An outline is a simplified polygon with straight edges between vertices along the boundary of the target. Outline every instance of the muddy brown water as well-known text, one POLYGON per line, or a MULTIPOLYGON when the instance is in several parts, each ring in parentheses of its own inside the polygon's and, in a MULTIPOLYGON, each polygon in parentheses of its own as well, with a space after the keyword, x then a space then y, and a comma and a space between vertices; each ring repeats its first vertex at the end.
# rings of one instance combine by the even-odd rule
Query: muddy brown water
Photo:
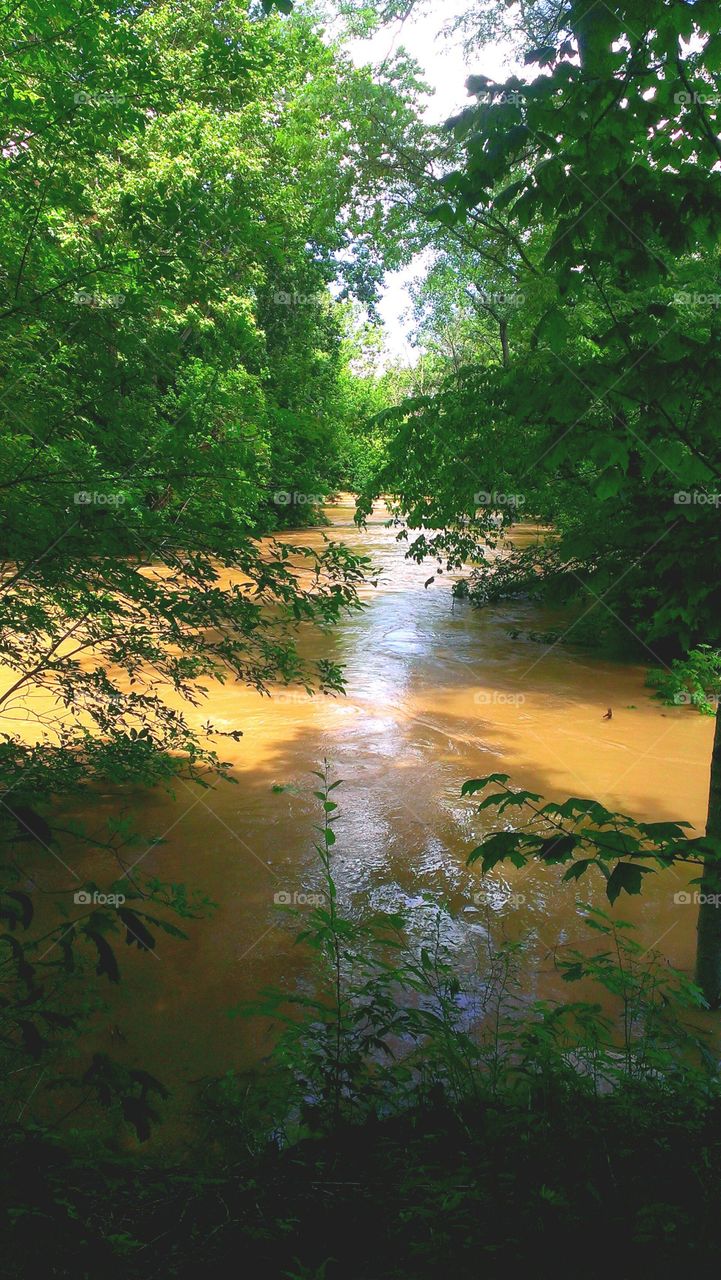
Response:
MULTIPOLYGON (((275 896, 316 893, 321 887, 311 847, 318 814, 311 773, 326 756, 340 779, 335 867, 340 899, 354 908, 414 906, 428 893, 448 904, 452 917, 448 937, 466 964, 486 946, 487 922, 474 897, 485 887, 494 924, 508 936, 529 935, 535 945, 526 978, 528 996, 569 994, 554 972, 552 948, 587 937, 579 901, 606 902, 599 879, 563 886, 557 868, 501 868, 482 885, 479 870, 466 867, 467 854, 495 821, 459 795, 464 780, 494 772, 509 773, 514 784, 556 799, 578 794, 647 820, 685 819, 703 830, 713 723, 686 707, 664 707, 644 689, 645 667, 608 659, 563 643, 550 646, 523 639, 524 630, 545 631, 550 619, 537 607, 518 601, 477 611, 451 597, 452 578, 441 576, 425 589, 431 569, 408 562, 380 507, 364 532, 354 527, 352 499, 344 498, 328 510, 335 536, 370 556, 381 571, 377 588, 367 587, 365 611, 347 618, 332 635, 307 634, 303 643, 310 656, 331 656, 345 664, 347 696, 309 699, 302 691, 279 691, 271 701, 239 685, 216 686, 190 721, 243 730, 244 737, 223 747, 237 785, 222 783, 209 792, 179 784, 174 798, 159 793, 125 797, 141 830, 165 836, 165 844, 143 856, 143 871, 206 893, 218 906, 210 918, 190 924, 188 943, 160 934, 152 956, 120 948, 122 980, 97 1028, 97 1045, 157 1074, 182 1096, 188 1082, 254 1062, 272 1050, 265 1034, 227 1011, 265 986, 301 977, 305 960, 275 896)), ((674 871, 647 877, 641 898, 623 898, 616 911, 639 926, 639 940, 685 970, 692 966, 696 908, 673 901, 691 875, 674 871)), ((91 831, 118 804, 109 796, 87 818, 91 831)), ((303 544, 321 543, 321 530, 300 534, 303 544)), ((73 869, 84 877, 94 872, 77 857, 73 869)), ((537 538, 535 530, 520 528, 515 539, 537 538)))

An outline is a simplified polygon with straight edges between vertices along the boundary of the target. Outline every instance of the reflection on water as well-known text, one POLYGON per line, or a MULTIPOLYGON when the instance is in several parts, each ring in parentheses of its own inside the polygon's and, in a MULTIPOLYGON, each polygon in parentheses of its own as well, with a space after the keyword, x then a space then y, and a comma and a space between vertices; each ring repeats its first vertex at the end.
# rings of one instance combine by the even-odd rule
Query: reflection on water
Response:
MULTIPOLYGON (((218 687, 191 720, 245 733, 225 750, 238 785, 221 784, 209 793, 180 786, 175 801, 163 796, 138 798, 136 820, 148 831, 166 832, 166 844, 145 857, 144 870, 203 889, 219 906, 212 920, 192 925, 189 944, 161 935, 154 958, 123 955, 123 978, 109 1018, 126 1036, 122 1052, 172 1084, 223 1071, 268 1052, 242 1020, 228 1020, 226 1010, 270 982, 292 979, 304 959, 293 943, 293 931, 273 900, 278 893, 311 893, 318 886, 310 852, 316 815, 308 774, 327 756, 341 779, 336 874, 342 899, 388 907, 417 902, 428 892, 449 903, 455 919, 451 937, 469 964, 486 936, 485 912, 475 900, 482 886, 479 872, 464 863, 488 818, 459 796, 463 780, 501 770, 521 786, 551 797, 593 796, 606 805, 652 820, 684 819, 703 827, 713 723, 685 708, 668 708, 648 698, 642 667, 603 659, 559 644, 549 648, 508 634, 519 629, 545 630, 549 622, 540 609, 518 602, 477 611, 451 597, 452 578, 440 575, 427 590, 428 567, 409 563, 380 509, 362 534, 353 525, 349 501, 329 511, 340 536, 380 566, 379 586, 367 589, 367 610, 348 619, 333 636, 307 635, 303 644, 309 656, 333 656, 346 666, 347 697, 309 699, 299 690, 269 700, 238 685, 218 687)), ((560 992, 549 954, 558 943, 583 937, 575 885, 560 885, 560 872, 531 866, 519 872, 506 867, 485 885, 493 919, 511 936, 530 930, 536 956, 528 978, 530 994, 560 992)), ((643 898, 622 900, 622 915, 639 923, 645 945, 660 944, 672 962, 689 968, 694 944, 695 908, 675 905, 672 897, 688 877, 672 872, 646 877, 643 898)), ((583 881, 585 897, 604 905, 599 882, 583 881)), ((321 543, 320 530, 302 534, 304 544, 321 543)))

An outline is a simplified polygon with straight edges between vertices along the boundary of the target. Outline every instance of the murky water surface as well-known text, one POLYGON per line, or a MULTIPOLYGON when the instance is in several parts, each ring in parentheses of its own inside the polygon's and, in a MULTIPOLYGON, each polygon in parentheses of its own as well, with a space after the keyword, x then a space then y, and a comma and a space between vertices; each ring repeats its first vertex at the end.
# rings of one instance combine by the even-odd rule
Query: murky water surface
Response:
MULTIPOLYGON (((166 845, 146 855, 143 870, 205 891, 219 906, 210 920, 191 924, 187 944, 160 934, 153 956, 122 950, 123 979, 99 1042, 177 1085, 251 1061, 269 1051, 269 1045, 242 1020, 228 1018, 226 1010, 265 986, 293 976, 305 962, 275 895, 313 894, 320 887, 311 849, 316 813, 309 774, 327 756, 341 779, 336 870, 340 896, 356 905, 408 906, 430 892, 449 904, 455 920, 450 932, 467 964, 483 948, 487 928, 474 900, 482 886, 478 870, 466 867, 466 856, 493 819, 459 796, 463 780, 499 770, 519 785, 549 797, 587 796, 646 820, 685 819, 703 829, 713 722, 686 708, 668 708, 652 700, 644 687, 645 669, 560 644, 550 647, 509 633, 546 630, 550 620, 538 608, 518 602, 477 611, 451 597, 452 580, 442 575, 426 590, 430 568, 409 563, 379 508, 365 532, 355 529, 350 499, 329 509, 336 536, 372 557, 381 570, 378 588, 367 588, 367 610, 346 620, 333 637, 307 636, 305 652, 335 657, 346 666, 347 697, 314 699, 286 690, 270 701, 240 686, 216 687, 194 719, 245 733, 222 750, 238 783, 205 791, 179 786, 176 798, 142 796, 135 817, 143 830, 165 835, 166 845)), ((535 942, 527 982, 529 995, 561 993, 550 953, 556 944, 584 937, 576 885, 560 885, 560 871, 533 866, 503 870, 488 883, 494 923, 512 937, 528 931, 535 942)), ((648 877, 642 898, 622 900, 623 916, 638 923, 643 944, 660 947, 675 965, 692 965, 696 909, 673 902, 688 877, 675 872, 648 877)), ((582 896, 604 905, 600 881, 582 881, 582 896)), ((313 530, 299 540, 320 545, 322 533, 313 530)), ((518 539, 538 536, 521 528, 518 539)))

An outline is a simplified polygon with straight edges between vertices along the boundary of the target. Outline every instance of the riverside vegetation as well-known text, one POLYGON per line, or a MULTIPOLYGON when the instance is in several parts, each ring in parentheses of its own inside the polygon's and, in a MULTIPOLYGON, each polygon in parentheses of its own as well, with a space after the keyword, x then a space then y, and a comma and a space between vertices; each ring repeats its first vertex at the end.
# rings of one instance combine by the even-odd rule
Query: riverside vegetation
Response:
POLYGON ((375 71, 350 61, 345 42, 414 15, 414 0, 333 5, 245 0, 98 6, 55 0, 43 7, 11 5, 2 20, 0 363, 3 373, 0 503, 2 947, 0 1000, 6 1225, 13 1238, 8 1274, 178 1276, 237 1272, 239 1257, 270 1277, 358 1280, 506 1272, 510 1260, 547 1274, 713 1265, 721 1149, 717 1056, 700 1014, 721 1004, 721 721, 717 718, 706 835, 613 812, 592 798, 543 799, 498 773, 464 785, 500 823, 468 857, 485 874, 534 859, 583 888, 585 875, 603 877, 610 909, 585 911, 593 946, 554 952, 563 980, 583 983, 583 999, 533 1002, 524 988, 523 940, 489 942, 478 974, 467 974, 448 941, 442 904, 360 918, 339 899, 333 867, 339 783, 326 763, 319 774, 316 854, 323 904, 302 915, 303 983, 268 991, 233 1014, 268 1024, 274 1052, 254 1076, 234 1072, 200 1086, 187 1150, 163 1151, 164 1082, 140 1066, 84 1048, 106 988, 120 984, 119 949, 153 953, 159 936, 215 927, 202 884, 166 883, 142 872, 142 856, 164 838, 127 817, 128 799, 141 790, 234 783, 222 749, 244 726, 195 728, 172 699, 197 708, 211 681, 342 694, 341 666, 303 658, 303 634, 358 611, 374 566, 328 535, 320 551, 289 530, 320 520, 322 500, 343 485, 358 493, 360 521, 383 493, 411 557, 470 573, 455 595, 480 608, 501 597, 556 601, 573 613, 567 636, 632 647, 660 697, 712 714, 719 704, 719 308, 721 13, 707 0, 503 4, 470 0, 455 22, 479 64, 491 35, 507 32, 527 72, 499 84, 479 72, 467 82, 472 104, 444 127, 424 122, 422 73, 400 47, 375 71), (620 916, 625 898, 673 863, 697 867, 702 896, 695 980, 645 951, 620 916), (376 307, 382 278, 424 252, 428 268, 413 292, 419 363, 407 370, 382 357, 376 307), (550 532, 539 545, 493 557, 519 505, 550 532), (96 805, 104 829, 77 818, 96 805))
MULTIPOLYGON (((248 1265, 280 1278, 438 1276, 451 1258, 458 1276, 502 1275, 510 1257, 549 1276, 584 1247, 589 1228, 600 1233, 586 1272, 600 1276, 622 1255, 625 1274, 659 1262, 659 1240, 668 1272, 688 1258, 704 1272, 715 1264, 721 1105, 716 1060, 690 1022, 703 1000, 691 982, 634 941, 630 925, 595 908, 586 913, 600 950, 559 949, 555 961, 568 984, 584 979, 613 1001, 613 1014, 592 999, 526 1003, 521 990, 520 941, 489 947, 478 974, 465 980, 444 937, 444 911, 430 901, 419 911, 421 922, 390 912, 357 919, 338 900, 333 868, 339 787, 325 763, 316 793, 321 817, 316 844, 321 904, 304 916, 296 940, 315 958, 300 990, 266 990, 253 1005, 232 1011, 237 1016, 270 1018, 278 1031, 270 1065, 257 1075, 234 1073, 205 1083, 198 1096, 197 1138, 183 1160, 128 1158, 110 1145, 98 1152, 92 1129, 76 1128, 69 1139, 39 1126, 11 1128, 4 1164, 5 1198, 16 1233, 11 1275, 30 1275, 52 1253, 54 1274, 123 1276, 237 1274, 239 1252, 248 1265)), ((154 1083, 136 1071, 137 1081, 152 1095, 154 1083)))

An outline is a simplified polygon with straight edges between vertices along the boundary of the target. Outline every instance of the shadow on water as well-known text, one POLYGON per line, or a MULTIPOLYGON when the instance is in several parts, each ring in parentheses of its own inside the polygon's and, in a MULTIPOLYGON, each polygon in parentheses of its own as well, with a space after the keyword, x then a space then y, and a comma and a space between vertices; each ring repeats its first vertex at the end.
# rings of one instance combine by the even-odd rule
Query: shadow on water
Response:
MULTIPOLYGON (((376 524, 365 533, 348 529, 347 541, 382 564, 381 584, 363 613, 351 617, 331 636, 305 633, 302 646, 309 657, 330 656, 346 664, 347 697, 309 699, 301 691, 279 690, 271 701, 240 686, 217 686, 193 718, 245 733, 225 751, 236 785, 222 781, 209 792, 179 783, 174 798, 155 792, 123 797, 140 829, 167 842, 143 855, 139 870, 205 892, 218 906, 206 920, 188 922, 188 943, 161 934, 152 957, 121 948, 122 983, 111 994, 111 1010, 98 1023, 98 1047, 109 1048, 110 1027, 122 1029, 121 1055, 176 1086, 262 1058, 272 1047, 262 1030, 227 1016, 227 1010, 268 984, 291 983, 302 974, 308 958, 293 942, 296 928, 276 902, 276 895, 313 894, 319 887, 312 849, 317 812, 311 773, 326 756, 342 780, 335 863, 340 898, 355 909, 416 905, 427 892, 449 904, 461 963, 471 966, 488 939, 484 914, 474 899, 482 886, 479 870, 465 866, 467 855, 494 820, 459 795, 463 780, 495 772, 508 773, 513 783, 551 798, 582 794, 649 820, 684 819, 703 825, 712 724, 684 708, 663 708, 643 689, 644 669, 559 645, 539 645, 508 634, 525 628, 546 629, 548 615, 520 602, 478 612, 451 600, 451 578, 424 589, 429 569, 406 562, 392 532, 376 524)), ((527 979, 529 995, 562 993, 551 959, 554 946, 583 937, 578 885, 561 885, 559 870, 504 868, 490 877, 493 922, 513 938, 528 933, 534 941, 527 979)), ((689 876, 671 872, 648 878, 642 898, 624 899, 617 912, 638 924, 644 946, 660 945, 673 964, 691 966, 696 912, 672 901, 689 876)), ((116 796, 101 798, 87 825, 98 825, 118 806, 116 796)), ((605 905, 601 880, 587 878, 580 887, 585 900, 605 905)), ((83 877, 93 875, 92 861, 75 856, 72 868, 83 877)), ((302 541, 323 536, 314 529, 302 541)))

